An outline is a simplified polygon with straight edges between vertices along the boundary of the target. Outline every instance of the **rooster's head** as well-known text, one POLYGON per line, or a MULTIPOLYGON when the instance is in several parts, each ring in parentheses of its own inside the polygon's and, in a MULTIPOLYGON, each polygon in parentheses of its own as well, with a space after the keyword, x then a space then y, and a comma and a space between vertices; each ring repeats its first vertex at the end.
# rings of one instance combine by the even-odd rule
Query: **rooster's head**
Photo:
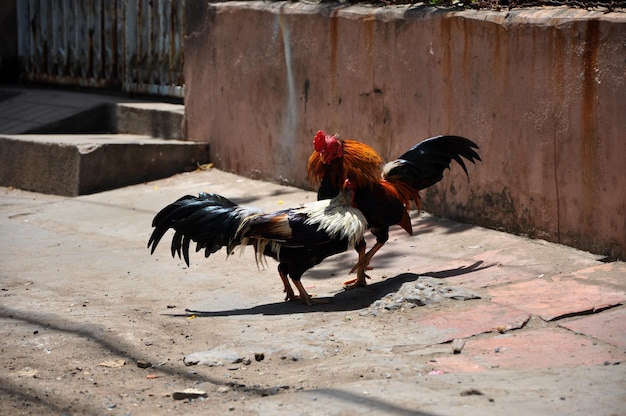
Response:
POLYGON ((317 133, 314 139, 314 149, 320 156, 324 164, 330 164, 334 160, 343 156, 343 147, 342 143, 336 135, 328 136, 321 130, 317 132, 317 133))

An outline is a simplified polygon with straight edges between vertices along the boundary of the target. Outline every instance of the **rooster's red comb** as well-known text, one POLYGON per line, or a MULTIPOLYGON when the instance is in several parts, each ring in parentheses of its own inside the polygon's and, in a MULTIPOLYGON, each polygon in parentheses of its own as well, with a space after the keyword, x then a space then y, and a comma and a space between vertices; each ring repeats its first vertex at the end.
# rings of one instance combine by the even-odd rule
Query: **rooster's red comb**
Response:
POLYGON ((333 160, 339 158, 343 156, 343 146, 341 142, 336 135, 330 136, 327 135, 321 130, 317 132, 317 133, 314 139, 314 148, 317 153, 321 156, 324 163, 328 164, 333 160))
POLYGON ((316 134, 314 140, 314 148, 316 152, 320 153, 324 153, 326 149, 326 134, 321 130, 319 130, 316 134))

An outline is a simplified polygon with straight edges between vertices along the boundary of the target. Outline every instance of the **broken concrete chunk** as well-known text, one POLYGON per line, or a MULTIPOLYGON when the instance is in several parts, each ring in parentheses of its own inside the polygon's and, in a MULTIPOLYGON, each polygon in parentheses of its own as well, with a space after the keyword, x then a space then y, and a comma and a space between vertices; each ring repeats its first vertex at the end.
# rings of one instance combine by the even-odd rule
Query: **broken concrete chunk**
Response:
POLYGON ((172 395, 173 399, 176 400, 192 399, 201 398, 205 398, 209 396, 206 391, 202 390, 189 388, 181 391, 175 391, 172 395))
POLYGON ((424 276, 420 276, 417 281, 404 283, 396 292, 387 294, 383 298, 373 302, 367 310, 359 314, 362 316, 369 314, 376 316, 379 311, 392 311, 401 309, 405 307, 413 308, 413 307, 439 303, 447 299, 460 300, 480 299, 480 295, 475 292, 469 290, 461 287, 450 286, 439 279, 424 276))
POLYGON ((98 364, 99 366, 103 367, 114 368, 118 368, 124 366, 126 363, 126 361, 122 359, 117 359, 119 360, 111 360, 102 362, 98 364))
POLYGON ((205 365, 211 367, 223 366, 227 364, 241 363, 243 359, 240 355, 233 351, 210 350, 190 354, 184 357, 183 361, 186 366, 199 365, 205 365))

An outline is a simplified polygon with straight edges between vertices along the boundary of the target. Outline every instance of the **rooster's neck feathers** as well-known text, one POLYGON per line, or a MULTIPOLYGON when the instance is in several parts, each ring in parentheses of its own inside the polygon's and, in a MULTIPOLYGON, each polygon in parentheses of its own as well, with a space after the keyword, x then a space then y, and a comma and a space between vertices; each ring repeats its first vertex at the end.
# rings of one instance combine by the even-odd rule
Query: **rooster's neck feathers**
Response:
POLYGON ((308 172, 310 181, 315 185, 319 185, 325 176, 330 175, 330 179, 333 186, 337 189, 341 189, 346 178, 350 178, 356 189, 367 187, 371 184, 380 180, 383 161, 373 148, 365 144, 352 140, 340 140, 343 148, 343 156, 333 160, 329 163, 325 163, 319 152, 315 151, 311 154, 308 163, 308 172))
POLYGON ((307 225, 318 225, 316 230, 325 232, 332 239, 348 239, 348 246, 353 247, 362 239, 367 229, 367 221, 361 211, 352 206, 352 193, 348 191, 341 191, 338 196, 330 200, 317 201, 306 205, 299 209, 307 218, 304 223, 307 225))

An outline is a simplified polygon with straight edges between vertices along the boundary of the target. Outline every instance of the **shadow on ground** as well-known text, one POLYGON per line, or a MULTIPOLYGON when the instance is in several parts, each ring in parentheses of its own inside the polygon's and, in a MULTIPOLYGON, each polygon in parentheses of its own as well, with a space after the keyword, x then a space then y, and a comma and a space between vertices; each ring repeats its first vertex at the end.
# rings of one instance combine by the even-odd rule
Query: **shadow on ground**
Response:
POLYGON ((296 301, 292 302, 278 302, 260 305, 249 308, 224 310, 220 311, 203 311, 186 309, 183 314, 163 314, 166 316, 187 318, 193 315, 197 318, 248 315, 281 315, 297 313, 338 312, 352 311, 366 308, 376 301, 381 299, 388 294, 397 292, 403 284, 418 280, 421 275, 436 278, 446 278, 474 272, 495 266, 495 264, 484 265, 481 260, 468 266, 451 269, 423 273, 420 275, 412 273, 404 273, 361 288, 350 290, 343 290, 330 297, 320 297, 315 299, 329 302, 308 306, 296 301))

